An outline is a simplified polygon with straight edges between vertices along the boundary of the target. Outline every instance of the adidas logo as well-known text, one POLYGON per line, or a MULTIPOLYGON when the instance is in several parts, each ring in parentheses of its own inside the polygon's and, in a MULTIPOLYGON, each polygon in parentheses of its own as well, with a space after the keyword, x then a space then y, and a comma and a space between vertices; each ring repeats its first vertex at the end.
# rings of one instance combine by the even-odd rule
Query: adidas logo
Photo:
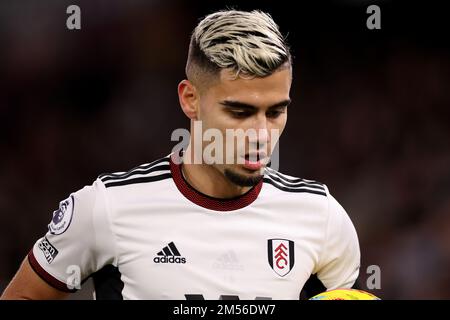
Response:
POLYGON ((182 264, 186 263, 186 258, 182 257, 180 253, 173 242, 171 242, 166 246, 161 250, 161 251, 157 253, 157 257, 154 258, 154 262, 157 263, 182 263, 182 264))

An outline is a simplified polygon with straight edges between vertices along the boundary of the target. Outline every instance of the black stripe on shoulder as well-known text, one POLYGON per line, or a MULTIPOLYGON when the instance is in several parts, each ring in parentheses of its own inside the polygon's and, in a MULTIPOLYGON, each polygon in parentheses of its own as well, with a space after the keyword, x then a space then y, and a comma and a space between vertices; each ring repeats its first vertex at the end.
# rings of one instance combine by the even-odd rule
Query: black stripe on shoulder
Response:
POLYGON ((305 187, 293 188, 287 187, 283 185, 281 185, 268 178, 263 178, 263 182, 268 183, 283 191, 297 193, 308 193, 315 194, 319 195, 326 196, 326 192, 317 190, 306 189, 305 187))
POLYGON ((277 176, 270 173, 266 174, 272 180, 274 180, 280 184, 288 188, 308 187, 309 188, 315 189, 321 191, 325 191, 325 188, 316 184, 311 184, 302 180, 298 182, 294 183, 295 182, 289 182, 289 183, 283 180, 277 176))
MULTIPOLYGON (((141 165, 134 168, 124 173, 113 173, 101 174, 98 178, 104 182, 115 179, 122 179, 127 178, 132 175, 137 173, 142 174, 148 173, 150 169, 158 164, 162 163, 167 162, 167 167, 169 164, 169 158, 165 158, 159 159, 145 165, 141 165)), ((165 169, 158 169, 161 170, 168 170, 164 168, 165 169)), ((163 167, 165 166, 161 166, 157 168, 163 167)))
POLYGON ((308 181, 304 179, 298 178, 290 178, 283 175, 279 172, 275 170, 268 168, 266 168, 266 173, 272 175, 270 176, 274 176, 275 175, 284 180, 287 182, 296 183, 301 182, 313 185, 323 186, 323 184, 319 182, 315 181, 308 181))
POLYGON ((107 183, 105 183, 105 187, 107 188, 112 187, 122 186, 126 185, 144 183, 158 181, 171 178, 172 177, 171 173, 166 173, 158 175, 147 177, 141 177, 135 178, 119 181, 115 181, 107 183))
POLYGON ((105 183, 111 180, 114 181, 121 181, 125 179, 127 180, 131 177, 137 175, 143 175, 158 171, 165 171, 170 170, 170 165, 168 164, 165 164, 161 165, 156 165, 148 169, 144 170, 136 170, 134 171, 121 176, 113 177, 105 177, 101 180, 105 183))

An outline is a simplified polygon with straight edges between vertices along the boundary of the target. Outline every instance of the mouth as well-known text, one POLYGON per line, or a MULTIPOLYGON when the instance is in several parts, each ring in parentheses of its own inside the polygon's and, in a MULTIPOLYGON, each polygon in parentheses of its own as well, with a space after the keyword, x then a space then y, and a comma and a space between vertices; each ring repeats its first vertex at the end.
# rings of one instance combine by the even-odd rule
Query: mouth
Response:
POLYGON ((269 159, 266 153, 262 152, 252 152, 254 153, 249 153, 245 154, 243 167, 246 169, 253 171, 259 170, 269 162, 269 159))

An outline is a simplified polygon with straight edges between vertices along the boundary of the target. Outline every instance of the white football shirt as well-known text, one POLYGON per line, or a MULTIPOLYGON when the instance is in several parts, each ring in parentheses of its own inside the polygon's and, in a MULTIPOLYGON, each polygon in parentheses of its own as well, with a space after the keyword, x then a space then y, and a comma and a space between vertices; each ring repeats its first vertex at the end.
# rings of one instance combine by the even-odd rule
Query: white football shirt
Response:
POLYGON ((313 279, 321 285, 316 293, 331 289, 352 287, 358 277, 360 262, 360 254, 357 234, 347 214, 323 184, 282 174, 266 167, 263 180, 244 195, 231 199, 218 199, 207 196, 195 190, 184 180, 180 167, 169 156, 140 166, 126 172, 102 175, 91 185, 71 194, 54 213, 46 235, 37 241, 27 257, 34 270, 51 285, 61 290, 69 291, 88 278, 93 277, 97 299, 298 299, 304 284, 313 279))

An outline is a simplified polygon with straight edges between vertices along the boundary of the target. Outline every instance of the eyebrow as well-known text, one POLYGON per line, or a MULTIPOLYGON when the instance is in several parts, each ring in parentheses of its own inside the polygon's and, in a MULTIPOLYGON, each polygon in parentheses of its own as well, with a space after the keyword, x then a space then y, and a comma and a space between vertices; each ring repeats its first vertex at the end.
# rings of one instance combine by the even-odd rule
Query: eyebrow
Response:
MULTIPOLYGON (((243 109, 252 110, 258 109, 256 106, 249 104, 237 101, 227 100, 225 100, 220 102, 220 104, 226 107, 243 109)), ((282 101, 281 101, 274 104, 268 107, 270 108, 267 109, 272 109, 280 107, 286 107, 291 103, 291 99, 287 99, 282 101)))

